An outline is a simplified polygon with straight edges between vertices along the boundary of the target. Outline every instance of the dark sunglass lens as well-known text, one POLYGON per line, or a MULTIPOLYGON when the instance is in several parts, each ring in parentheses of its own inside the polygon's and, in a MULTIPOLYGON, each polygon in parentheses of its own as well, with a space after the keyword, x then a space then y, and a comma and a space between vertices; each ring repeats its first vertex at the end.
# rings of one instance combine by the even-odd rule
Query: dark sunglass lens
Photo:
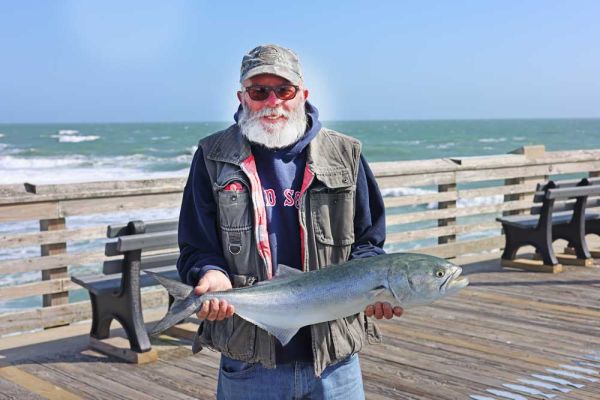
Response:
POLYGON ((294 98, 296 94, 296 87, 292 85, 282 85, 275 88, 275 92, 278 98, 284 100, 289 100, 294 98))
POLYGON ((245 90, 247 91, 250 98, 255 101, 262 101, 268 98, 269 94, 270 91, 268 87, 260 86, 252 86, 254 87, 249 87, 245 90))

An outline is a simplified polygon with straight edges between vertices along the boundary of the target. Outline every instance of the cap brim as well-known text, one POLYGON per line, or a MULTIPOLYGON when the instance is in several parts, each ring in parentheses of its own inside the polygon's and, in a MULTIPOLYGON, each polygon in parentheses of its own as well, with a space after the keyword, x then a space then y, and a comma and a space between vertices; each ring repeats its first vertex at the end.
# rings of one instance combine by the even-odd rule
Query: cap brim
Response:
POLYGON ((257 75, 264 74, 271 74, 279 76, 287 80, 291 83, 297 85, 303 82, 302 81, 301 78, 295 73, 289 69, 284 67, 273 65, 264 65, 251 69, 245 73, 247 74, 240 77, 240 83, 243 83, 245 80, 257 75))

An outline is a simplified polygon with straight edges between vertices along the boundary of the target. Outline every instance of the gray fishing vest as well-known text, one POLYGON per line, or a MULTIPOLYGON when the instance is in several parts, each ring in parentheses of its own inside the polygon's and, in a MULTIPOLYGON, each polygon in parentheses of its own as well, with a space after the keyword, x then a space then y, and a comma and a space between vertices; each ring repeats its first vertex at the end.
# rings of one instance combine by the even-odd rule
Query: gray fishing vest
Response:
MULTIPOLYGON (((354 240, 354 224, 356 180, 360 159, 360 144, 357 140, 328 129, 322 129, 308 146, 305 176, 314 174, 312 181, 301 197, 299 213, 303 247, 303 268, 305 272, 348 261, 354 240)), ((224 256, 228 264, 233 287, 243 287, 269 278, 271 260, 260 247, 262 240, 268 240, 266 230, 257 226, 256 217, 262 202, 262 188, 258 187, 256 173, 247 167, 251 154, 249 144, 235 124, 227 129, 205 138, 200 142, 218 210, 218 224, 224 256), (235 192, 222 190, 232 182, 242 183, 248 190, 235 192)), ((195 353, 205 346, 218 351, 229 357, 251 363, 259 362, 268 368, 275 368, 275 338, 262 329, 235 315, 222 321, 202 321, 192 349, 195 353)), ((380 343, 380 336, 375 324, 361 313, 346 318, 322 323, 311 326, 313 358, 315 374, 319 377, 325 368, 361 350, 366 340, 370 343, 380 343)))

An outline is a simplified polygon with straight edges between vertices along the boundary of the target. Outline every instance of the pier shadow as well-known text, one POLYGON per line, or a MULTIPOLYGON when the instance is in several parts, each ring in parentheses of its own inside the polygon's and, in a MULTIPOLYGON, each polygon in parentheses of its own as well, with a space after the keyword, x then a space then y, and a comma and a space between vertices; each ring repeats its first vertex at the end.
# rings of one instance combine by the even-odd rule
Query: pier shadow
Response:
MULTIPOLYGON (((29 364, 76 363, 93 363, 130 364, 118 358, 103 354, 89 347, 89 333, 70 334, 64 331, 74 326, 67 326, 26 334, 28 338, 22 337, 22 345, 18 343, 6 349, 0 349, 0 365, 11 365, 16 366, 29 364), (62 336, 53 339, 49 336, 62 336), (41 335, 49 337, 40 339, 41 335), (27 338, 31 339, 27 344, 27 338)), ((151 338, 152 346, 162 353, 174 351, 178 349, 187 350, 191 356, 191 340, 175 338, 151 338)), ((126 338, 125 330, 114 320, 111 326, 111 337, 119 337, 126 338)), ((147 330, 153 326, 156 321, 146 323, 147 330)), ((134 368, 139 365, 131 364, 134 368)))

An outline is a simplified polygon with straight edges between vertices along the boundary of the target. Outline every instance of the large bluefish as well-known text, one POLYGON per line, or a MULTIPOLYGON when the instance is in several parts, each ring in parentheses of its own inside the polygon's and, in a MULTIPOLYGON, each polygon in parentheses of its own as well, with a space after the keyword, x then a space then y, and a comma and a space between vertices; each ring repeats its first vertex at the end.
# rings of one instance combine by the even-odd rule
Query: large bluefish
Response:
POLYGON ((301 327, 353 315, 364 310, 366 306, 377 301, 386 301, 404 308, 427 304, 467 286, 468 280, 460 276, 462 269, 447 260, 427 255, 410 253, 393 253, 372 257, 352 260, 342 264, 304 273, 296 269, 280 265, 275 278, 251 286, 218 292, 210 292, 200 296, 195 295, 191 286, 153 274, 156 280, 166 287, 175 300, 167 315, 153 327, 151 334, 156 335, 200 310, 203 302, 214 298, 226 300, 235 307, 235 311, 239 316, 271 333, 285 346, 301 327))

